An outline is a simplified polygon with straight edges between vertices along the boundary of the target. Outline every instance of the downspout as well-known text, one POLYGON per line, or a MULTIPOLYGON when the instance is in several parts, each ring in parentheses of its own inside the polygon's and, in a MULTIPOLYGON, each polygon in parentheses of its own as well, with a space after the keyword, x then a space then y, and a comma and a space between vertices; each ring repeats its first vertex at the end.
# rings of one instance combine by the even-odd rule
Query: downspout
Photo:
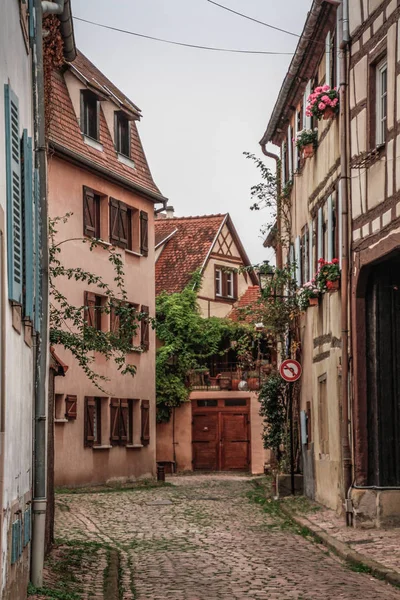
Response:
POLYGON ((265 156, 274 160, 276 164, 276 170, 277 192, 277 240, 276 253, 277 267, 281 269, 283 265, 282 249, 281 238, 281 230, 280 207, 280 203, 279 199, 281 194, 281 174, 280 159, 278 155, 274 153, 270 152, 266 150, 266 145, 262 140, 261 145, 262 151, 265 156))
POLYGON ((342 41, 340 45, 340 74, 341 78, 340 87, 340 179, 342 206, 342 277, 341 296, 342 358, 342 418, 341 423, 343 486, 343 491, 345 500, 346 522, 348 526, 352 524, 352 508, 349 496, 352 482, 352 459, 349 438, 349 289, 349 278, 350 274, 349 267, 349 192, 348 187, 349 183, 348 168, 348 120, 347 116, 348 86, 347 53, 350 40, 349 35, 348 0, 342 0, 342 41))
MULTIPOLYGON (((55 0, 53 1, 43 1, 39 4, 41 4, 41 12, 43 17, 48 16, 46 15, 51 14, 62 15, 64 8, 64 0, 55 0)), ((37 15, 40 14, 37 7, 37 15)))
POLYGON ((48 366, 47 362, 48 344, 48 297, 49 293, 48 282, 49 265, 48 252, 48 221, 47 198, 46 155, 44 91, 43 49, 42 26, 42 0, 34 0, 36 16, 33 69, 34 117, 35 145, 35 165, 39 172, 40 184, 40 208, 41 222, 40 226, 41 240, 40 275, 40 309, 41 313, 40 330, 37 336, 36 375, 34 428, 34 474, 33 497, 33 516, 31 582, 37 587, 42 587, 45 544, 46 499, 46 464, 47 442, 46 436, 47 404, 46 386, 48 366))

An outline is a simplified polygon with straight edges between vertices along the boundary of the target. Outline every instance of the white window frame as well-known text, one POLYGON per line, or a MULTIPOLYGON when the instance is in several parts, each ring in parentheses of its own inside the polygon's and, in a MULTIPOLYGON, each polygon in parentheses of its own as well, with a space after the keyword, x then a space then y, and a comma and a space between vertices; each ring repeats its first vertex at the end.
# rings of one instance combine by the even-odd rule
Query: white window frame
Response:
POLYGON ((375 142, 377 147, 378 146, 385 144, 386 140, 387 114, 387 78, 388 74, 387 69, 387 58, 385 57, 376 67, 376 137, 375 142), (382 78, 384 72, 386 76, 386 88, 384 91, 382 78), (383 108, 385 105, 385 116, 383 108))
POLYGON ((230 298, 234 298, 234 281, 233 272, 229 270, 226 274, 226 283, 227 297, 230 298))
POLYGON ((216 269, 215 272, 215 295, 218 297, 222 297, 222 270, 220 269, 216 269))

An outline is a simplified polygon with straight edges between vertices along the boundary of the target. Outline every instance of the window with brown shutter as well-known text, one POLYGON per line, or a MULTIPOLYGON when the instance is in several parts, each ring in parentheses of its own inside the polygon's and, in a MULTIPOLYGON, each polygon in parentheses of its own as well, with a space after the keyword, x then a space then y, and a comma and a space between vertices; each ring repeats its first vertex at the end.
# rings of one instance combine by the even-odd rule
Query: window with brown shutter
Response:
POLYGON ((148 256, 148 213, 144 211, 140 211, 140 253, 144 256, 148 256))
POLYGON ((141 403, 141 442, 143 446, 149 445, 150 441, 150 404, 148 400, 142 400, 141 403))
POLYGON ((123 304, 132 311, 126 314, 121 314, 119 308, 122 304, 120 301, 114 300, 110 310, 110 331, 121 339, 124 337, 130 342, 132 346, 139 346, 137 313, 139 309, 139 305, 128 303, 123 304))
POLYGON ((150 331, 149 330, 150 326, 149 319, 149 307, 142 304, 141 311, 142 315, 141 324, 141 346, 144 351, 148 351, 150 346, 149 335, 150 331))
POLYGON ((119 201, 114 199, 115 198, 110 198, 109 204, 110 238, 110 242, 114 245, 118 245, 119 243, 119 201))
POLYGON ((120 441, 120 400, 116 398, 111 398, 110 407, 110 441, 111 445, 118 445, 120 441))
POLYGON ((136 209, 130 207, 124 203, 113 198, 110 198, 109 208, 110 234, 110 243, 125 249, 132 250, 135 237, 133 230, 134 215, 138 212, 136 209))
POLYGON ((83 231, 85 236, 96 238, 101 238, 100 223, 100 196, 95 194, 90 188, 84 187, 83 190, 83 231))
POLYGON ((121 399, 120 402, 120 445, 126 445, 129 441, 129 405, 127 399, 121 399))
POLYGON ((69 395, 67 395, 65 399, 65 417, 69 420, 75 420, 77 417, 77 396, 69 395))
POLYGON ((104 299, 100 296, 96 295, 91 292, 85 292, 84 302, 85 310, 85 321, 88 326, 94 328, 99 331, 103 330, 102 329, 102 316, 104 299))
POLYGON ((94 445, 95 441, 95 432, 94 427, 96 404, 94 397, 85 397, 84 420, 84 443, 85 447, 90 447, 94 445))

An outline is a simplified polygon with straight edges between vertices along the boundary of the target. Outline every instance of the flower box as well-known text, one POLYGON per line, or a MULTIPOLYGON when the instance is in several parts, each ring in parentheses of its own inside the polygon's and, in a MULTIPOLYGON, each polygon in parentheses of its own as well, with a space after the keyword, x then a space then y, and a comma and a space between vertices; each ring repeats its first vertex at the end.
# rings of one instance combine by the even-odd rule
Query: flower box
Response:
POLYGON ((323 115, 323 120, 327 120, 332 119, 335 117, 335 113, 333 109, 329 107, 328 107, 324 110, 323 115))
POLYGON ((302 154, 304 159, 311 158, 314 154, 314 145, 312 144, 306 144, 302 149, 302 154))
POLYGON ((310 95, 307 100, 306 114, 309 118, 312 116, 319 120, 325 120, 334 118, 339 112, 339 92, 337 88, 332 88, 328 85, 316 87, 314 91, 310 95))
POLYGON ((319 302, 319 298, 317 297, 310 297, 309 300, 309 306, 312 307, 318 306, 319 302))

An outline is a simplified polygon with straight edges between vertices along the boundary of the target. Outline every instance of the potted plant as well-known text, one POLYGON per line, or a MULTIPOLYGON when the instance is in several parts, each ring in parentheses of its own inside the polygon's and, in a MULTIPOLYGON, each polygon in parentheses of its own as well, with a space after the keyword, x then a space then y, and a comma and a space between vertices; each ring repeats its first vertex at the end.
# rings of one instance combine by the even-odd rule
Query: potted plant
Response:
POLYGON ((295 139, 296 146, 304 159, 309 158, 313 156, 314 152, 318 146, 318 131, 310 129, 304 129, 298 133, 295 139))
POLYGON ((306 310, 310 306, 317 306, 320 292, 316 284, 316 281, 313 279, 302 286, 298 294, 298 302, 300 310, 306 310))
POLYGON ((322 258, 318 260, 319 268, 316 277, 316 281, 318 289, 322 292, 328 292, 330 293, 338 290, 340 282, 340 272, 339 261, 336 257, 331 261, 326 261, 322 258))
POLYGON ((325 120, 333 118, 339 113, 339 92, 336 88, 332 88, 328 85, 316 87, 313 93, 307 99, 308 104, 306 108, 306 116, 310 117, 313 116, 318 120, 324 119, 325 120))

